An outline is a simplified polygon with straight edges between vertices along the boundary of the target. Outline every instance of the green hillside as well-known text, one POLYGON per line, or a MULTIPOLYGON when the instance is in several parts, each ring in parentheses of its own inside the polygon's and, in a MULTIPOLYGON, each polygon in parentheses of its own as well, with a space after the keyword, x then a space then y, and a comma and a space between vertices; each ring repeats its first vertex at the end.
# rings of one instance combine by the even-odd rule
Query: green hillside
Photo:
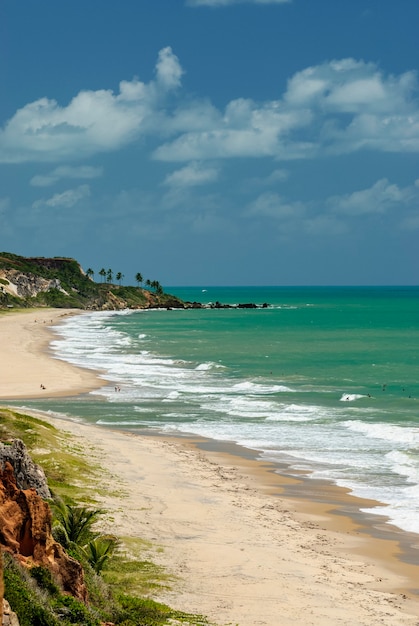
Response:
POLYGON ((69 258, 22 257, 8 252, 0 252, 0 308, 20 308, 39 307, 74 308, 90 310, 114 310, 164 307, 169 308, 183 308, 184 304, 181 300, 164 292, 158 281, 145 281, 151 287, 146 289, 139 286, 122 286, 123 275, 119 272, 115 277, 119 284, 115 284, 112 270, 101 269, 98 273, 101 277, 102 282, 93 281, 94 272, 90 268, 85 272, 76 260, 69 258))

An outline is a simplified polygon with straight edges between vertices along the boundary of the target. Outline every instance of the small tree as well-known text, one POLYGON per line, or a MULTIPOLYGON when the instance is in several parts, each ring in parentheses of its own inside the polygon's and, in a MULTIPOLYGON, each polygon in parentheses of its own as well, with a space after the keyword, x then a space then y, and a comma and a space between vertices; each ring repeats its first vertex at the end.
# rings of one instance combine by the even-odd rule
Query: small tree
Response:
POLYGON ((116 275, 116 279, 119 283, 120 286, 121 284, 122 279, 123 281, 124 275, 120 272, 118 272, 116 275))
POLYGON ((83 553, 89 563, 98 575, 102 570, 106 563, 113 554, 119 543, 118 539, 116 537, 109 535, 102 535, 90 541, 87 545, 83 547, 83 553))
POLYGON ((139 272, 138 272, 135 277, 136 283, 137 281, 138 286, 142 284, 143 282, 143 277, 141 273, 139 272))
POLYGON ((154 280, 149 283, 152 289, 154 289, 156 293, 160 295, 163 294, 163 289, 161 285, 158 280, 154 280))
POLYGON ((99 533, 93 531, 92 526, 103 513, 102 509, 89 509, 83 506, 75 506, 58 501, 54 503, 53 510, 56 518, 52 529, 54 538, 65 548, 67 548, 74 544, 81 547, 92 541, 98 537, 99 533))

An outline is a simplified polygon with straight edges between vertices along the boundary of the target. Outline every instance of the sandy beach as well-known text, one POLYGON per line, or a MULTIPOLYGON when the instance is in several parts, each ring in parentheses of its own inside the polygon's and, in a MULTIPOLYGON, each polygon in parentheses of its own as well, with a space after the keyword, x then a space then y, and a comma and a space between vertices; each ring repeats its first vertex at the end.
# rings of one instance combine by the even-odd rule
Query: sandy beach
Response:
MULTIPOLYGON (((419 625, 419 596, 415 594, 419 572, 414 544, 419 537, 390 528, 377 516, 373 521, 358 512, 366 503, 333 486, 287 476, 272 465, 263 463, 238 448, 197 439, 139 436, 44 415, 44 419, 61 429, 70 432, 112 481, 113 488, 98 501, 114 520, 109 530, 121 536, 143 538, 162 548, 158 553, 159 563, 177 578, 169 591, 160 592, 157 598, 180 610, 205 614, 217 625, 264 626, 330 626, 419 625)), ((71 311, 49 310, 0 314, 0 401, 55 395, 76 395, 100 386, 103 382, 92 372, 75 368, 51 357, 47 344, 53 336, 49 328, 71 311)))
POLYGON ((42 309, 40 310, 23 310, 12 313, 8 312, 0 315, 0 339, 1 351, 0 374, 0 398, 14 399, 19 398, 38 398, 44 396, 63 396, 76 395, 94 389, 102 384, 94 372, 78 369, 62 361, 53 358, 48 348, 50 342, 54 337, 50 327, 57 324, 67 316, 79 313, 71 309, 42 309))

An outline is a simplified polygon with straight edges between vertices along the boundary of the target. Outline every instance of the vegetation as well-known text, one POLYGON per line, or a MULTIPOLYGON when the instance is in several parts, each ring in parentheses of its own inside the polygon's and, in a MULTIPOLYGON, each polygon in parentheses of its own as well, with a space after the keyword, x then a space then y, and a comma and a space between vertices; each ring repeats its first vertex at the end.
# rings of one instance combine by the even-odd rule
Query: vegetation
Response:
POLYGON ((75 308, 99 310, 108 309, 163 307, 184 307, 183 303, 177 298, 165 293, 160 283, 155 280, 146 280, 146 290, 139 286, 143 284, 142 274, 138 272, 135 277, 138 286, 122 286, 124 275, 119 271, 114 276, 118 284, 113 284, 114 274, 112 269, 101 268, 97 273, 102 280, 98 283, 94 282, 95 271, 90 267, 84 272, 76 260, 69 258, 28 258, 5 252, 0 252, 0 308, 16 307, 23 308, 45 306, 57 308, 75 308), (17 273, 26 276, 27 282, 31 287, 31 295, 20 297, 6 288, 17 273), (44 287, 34 288, 37 278, 49 281, 44 287))
POLYGON ((119 541, 115 536, 107 535, 101 535, 92 539, 82 548, 84 557, 97 574, 100 574, 113 555, 118 545, 119 541))
POLYGON ((96 626, 107 621, 119 626, 210 626, 205 617, 181 612, 154 601, 150 597, 156 589, 169 586, 173 580, 149 558, 157 548, 146 542, 136 539, 103 535, 97 529, 101 516, 107 514, 92 503, 92 493, 100 493, 107 470, 95 465, 93 450, 89 450, 89 463, 86 462, 86 447, 80 445, 69 435, 40 419, 0 407, 0 441, 6 443, 17 437, 24 441, 34 461, 43 467, 55 496, 52 505, 54 534, 72 556, 82 563, 89 599, 87 605, 72 597, 61 593, 58 585, 50 571, 43 567, 34 567, 28 571, 9 555, 4 554, 5 597, 19 617, 21 626, 96 626))
POLYGON ((55 524, 53 527, 54 538, 62 544, 64 548, 71 548, 73 544, 83 547, 98 537, 98 533, 96 533, 91 529, 94 523, 103 512, 101 509, 92 509, 82 506, 75 506, 64 502, 58 498, 54 500, 53 511, 55 515, 55 524))

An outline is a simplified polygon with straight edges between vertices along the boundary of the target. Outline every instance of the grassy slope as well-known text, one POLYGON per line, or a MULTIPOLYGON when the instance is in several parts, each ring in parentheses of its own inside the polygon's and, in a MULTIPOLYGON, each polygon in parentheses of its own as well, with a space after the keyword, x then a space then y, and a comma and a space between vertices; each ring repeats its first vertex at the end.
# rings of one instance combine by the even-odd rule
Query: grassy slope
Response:
POLYGON ((27 258, 5 252, 0 252, 0 269, 13 269, 27 275, 36 276, 49 280, 58 279, 62 288, 66 291, 68 295, 57 289, 51 289, 46 292, 40 292, 36 297, 20 298, 0 292, 0 308, 9 306, 20 307, 49 306, 59 308, 101 309, 106 308, 116 309, 129 308, 145 308, 149 306, 169 306, 176 307, 182 303, 179 299, 168 294, 157 294, 139 287, 118 285, 110 283, 96 283, 85 275, 77 261, 73 259, 47 258, 27 258))

